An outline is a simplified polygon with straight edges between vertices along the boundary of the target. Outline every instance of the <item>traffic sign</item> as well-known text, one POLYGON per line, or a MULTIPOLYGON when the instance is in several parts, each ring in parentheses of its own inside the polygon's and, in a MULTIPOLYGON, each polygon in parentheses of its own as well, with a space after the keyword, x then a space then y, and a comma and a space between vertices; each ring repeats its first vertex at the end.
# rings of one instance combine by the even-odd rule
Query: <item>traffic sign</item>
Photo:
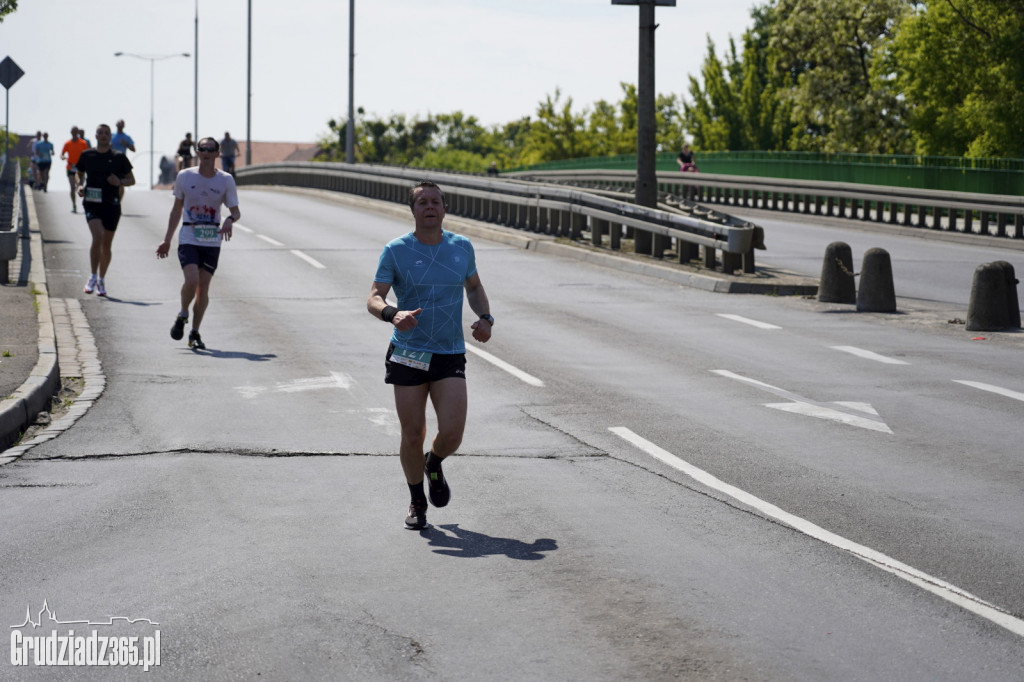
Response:
POLYGON ((24 71, 8 56, 0 64, 0 84, 7 90, 24 75, 24 71))

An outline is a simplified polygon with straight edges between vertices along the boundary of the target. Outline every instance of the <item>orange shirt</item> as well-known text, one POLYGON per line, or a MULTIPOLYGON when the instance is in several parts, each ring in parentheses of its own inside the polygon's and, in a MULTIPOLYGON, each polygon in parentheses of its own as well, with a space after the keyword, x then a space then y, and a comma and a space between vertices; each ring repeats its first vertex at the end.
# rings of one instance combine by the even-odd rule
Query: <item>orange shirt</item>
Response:
POLYGON ((82 152, 90 147, 81 137, 77 139, 69 140, 64 144, 62 151, 62 156, 67 153, 67 169, 71 171, 71 167, 77 165, 79 159, 82 152))

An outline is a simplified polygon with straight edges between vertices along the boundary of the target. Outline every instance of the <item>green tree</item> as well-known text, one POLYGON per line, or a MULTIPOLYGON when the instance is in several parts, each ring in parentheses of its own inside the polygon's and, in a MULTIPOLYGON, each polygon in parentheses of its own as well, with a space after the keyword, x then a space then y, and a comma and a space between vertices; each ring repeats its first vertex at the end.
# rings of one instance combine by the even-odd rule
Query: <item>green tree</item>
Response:
POLYGON ((791 135, 791 107, 781 94, 796 81, 788 75, 775 70, 769 47, 776 14, 773 5, 752 9, 753 26, 744 33, 742 55, 737 53, 735 41, 730 40, 730 46, 724 62, 717 56, 714 45, 709 39, 707 55, 702 68, 702 81, 691 76, 689 90, 693 103, 683 103, 684 126, 693 137, 695 147, 705 150, 769 150, 786 146, 791 135))
POLYGON ((586 114, 572 112, 573 101, 571 97, 562 102, 560 89, 556 89, 553 98, 550 94, 537 107, 537 118, 533 122, 527 139, 523 157, 526 163, 539 163, 545 161, 568 159, 590 156, 592 152, 592 146, 586 134, 586 114))
POLYGON ((17 9, 18 0, 0 0, 0 23, 8 15, 16 11, 17 9))
POLYGON ((906 97, 911 111, 911 124, 916 153, 931 155, 1024 157, 1024 48, 1020 42, 1024 33, 1024 0, 936 0, 924 4, 902 23, 893 44, 892 62, 897 84, 906 97))
POLYGON ((777 0, 776 15, 769 47, 775 72, 787 76, 794 84, 781 95, 791 107, 792 136, 788 143, 791 149, 836 152, 894 153, 909 151, 910 137, 905 105, 894 85, 893 75, 878 67, 888 63, 885 57, 899 20, 911 11, 912 0, 777 0))

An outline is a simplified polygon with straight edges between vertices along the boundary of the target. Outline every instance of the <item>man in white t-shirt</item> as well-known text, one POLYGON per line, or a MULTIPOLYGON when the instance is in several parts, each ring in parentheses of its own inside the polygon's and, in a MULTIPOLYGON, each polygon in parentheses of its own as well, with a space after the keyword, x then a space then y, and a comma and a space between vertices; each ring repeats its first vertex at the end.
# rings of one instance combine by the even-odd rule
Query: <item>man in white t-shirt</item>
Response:
POLYGON ((236 186, 233 176, 214 167, 220 144, 213 138, 207 137, 200 140, 196 146, 199 162, 197 167, 186 168, 178 173, 173 190, 175 201, 170 213, 168 227, 165 238, 156 251, 158 259, 169 256, 171 241, 180 221, 182 226, 179 236, 178 256, 183 270, 184 282, 181 291, 181 308, 170 331, 173 340, 183 339, 185 325, 192 305, 193 323, 188 342, 190 348, 201 350, 206 348, 198 331, 209 301, 209 290, 213 275, 218 265, 222 240, 230 240, 233 226, 240 218, 236 186), (221 224, 220 209, 223 203, 231 214, 221 224))

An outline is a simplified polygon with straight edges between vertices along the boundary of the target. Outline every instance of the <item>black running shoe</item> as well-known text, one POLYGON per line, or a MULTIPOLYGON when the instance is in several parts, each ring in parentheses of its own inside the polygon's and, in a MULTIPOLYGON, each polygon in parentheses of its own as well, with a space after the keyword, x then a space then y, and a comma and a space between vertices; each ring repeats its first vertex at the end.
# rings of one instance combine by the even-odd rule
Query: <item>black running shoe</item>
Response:
POLYGON ((171 338, 175 340, 181 340, 184 335, 184 327, 187 321, 188 317, 183 317, 177 316, 173 325, 170 331, 171 338))
POLYGON ((428 485, 428 496, 431 504, 438 508, 446 506, 449 502, 451 498, 451 490, 445 478, 438 459, 437 469, 433 471, 425 467, 425 475, 428 485))
POLYGON ((419 530, 424 529, 427 525, 427 520, 426 518, 427 506, 425 502, 421 507, 414 503, 410 505, 405 522, 406 529, 419 530))
POLYGON ((188 343, 189 347, 198 350, 207 349, 201 338, 199 332, 194 329, 190 331, 188 343))

